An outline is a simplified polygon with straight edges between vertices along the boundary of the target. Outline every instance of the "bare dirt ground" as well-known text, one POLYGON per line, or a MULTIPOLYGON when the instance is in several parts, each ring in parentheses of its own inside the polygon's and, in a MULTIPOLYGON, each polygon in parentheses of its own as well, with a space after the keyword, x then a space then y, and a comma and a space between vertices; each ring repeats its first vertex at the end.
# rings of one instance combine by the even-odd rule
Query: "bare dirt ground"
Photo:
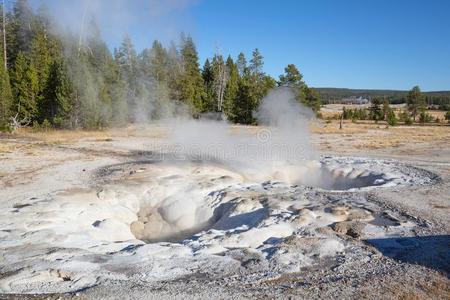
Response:
MULTIPOLYGON (((154 281, 113 279, 103 278, 91 287, 66 293, 26 294, 8 293, 0 294, 1 299, 54 299, 65 298, 88 299, 235 298, 281 298, 450 299, 450 126, 408 126, 388 127, 382 124, 345 122, 343 130, 339 130, 338 120, 330 123, 318 122, 312 125, 313 142, 321 151, 323 156, 368 157, 378 159, 391 159, 437 174, 437 180, 431 185, 381 189, 370 191, 364 194, 368 201, 394 213, 404 219, 415 224, 411 236, 368 241, 349 230, 342 229, 339 237, 348 247, 349 255, 338 254, 331 260, 327 258, 317 258, 317 263, 303 267, 294 272, 288 272, 272 276, 266 271, 272 268, 251 253, 236 252, 227 255, 240 262, 239 268, 221 266, 222 271, 202 272, 201 261, 197 261, 194 267, 201 271, 186 276, 154 281), (351 247, 361 249, 354 252, 351 247)), ((24 131, 13 135, 3 133, 0 137, 0 206, 2 210, 14 210, 16 214, 21 214, 23 209, 34 204, 35 196, 59 191, 68 193, 92 187, 93 175, 102 167, 139 160, 148 155, 147 148, 165 135, 164 129, 154 126, 143 128, 131 127, 124 129, 97 131, 61 131, 39 132, 24 131)), ((12 256, 5 253, 0 254, 0 280, 15 277, 4 267, 12 256)), ((286 248, 299 247, 295 238, 285 238, 282 243, 286 248)), ((0 241, 12 233, 6 228, 0 228, 0 241)), ((339 228, 324 227, 320 230, 340 232, 339 228)), ((61 281, 70 281, 70 277, 57 273, 61 281)), ((339 193, 339 197, 345 198, 347 194, 339 193)), ((15 254, 20 257, 22 249, 15 254)), ((19 277, 11 280, 25 280, 19 277)), ((349 199, 355 196, 348 194, 349 199)))

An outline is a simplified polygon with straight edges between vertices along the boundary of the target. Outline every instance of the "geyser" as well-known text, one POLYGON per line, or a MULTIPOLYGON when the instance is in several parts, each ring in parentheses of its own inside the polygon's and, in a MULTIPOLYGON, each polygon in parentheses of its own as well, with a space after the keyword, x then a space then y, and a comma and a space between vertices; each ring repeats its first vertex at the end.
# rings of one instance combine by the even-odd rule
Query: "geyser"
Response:
MULTIPOLYGON (((177 242, 190 237, 195 234, 210 229, 214 229, 216 224, 227 212, 226 203, 219 203, 224 194, 221 189, 231 183, 236 184, 239 180, 239 176, 235 174, 230 177, 231 172, 216 165, 200 164, 194 167, 187 165, 183 167, 192 169, 191 176, 181 175, 164 176, 158 180, 159 187, 149 185, 148 189, 144 194, 138 214, 138 219, 132 223, 130 227, 131 231, 136 238, 149 243, 165 241, 166 242, 177 242), (181 183, 188 180, 189 184, 181 183)), ((303 170, 310 176, 299 176, 303 178, 311 178, 314 187, 329 190, 350 190, 386 184, 392 180, 387 175, 362 169, 347 167, 332 167, 322 164, 320 168, 312 167, 303 170)), ((308 185, 307 179, 302 184, 308 185)))
MULTIPOLYGON (((259 206, 259 213, 243 218, 231 218, 241 225, 229 225, 227 215, 236 204, 232 198, 225 201, 226 189, 239 190, 241 195, 246 193, 245 185, 281 184, 285 186, 334 191, 353 191, 381 186, 388 186, 407 183, 409 179, 400 168, 396 169, 390 164, 378 161, 374 163, 368 159, 320 158, 320 154, 310 143, 309 123, 314 117, 312 111, 298 103, 289 87, 272 90, 253 115, 261 126, 257 127, 236 128, 223 121, 201 120, 172 120, 168 127, 170 137, 152 150, 156 156, 146 157, 150 171, 131 176, 145 186, 145 193, 141 196, 140 205, 136 220, 130 224, 131 233, 138 239, 151 243, 164 241, 169 242, 176 242, 187 239, 198 233, 218 228, 218 222, 232 228, 241 226, 248 227, 264 214, 265 208, 259 206)), ((250 196, 247 205, 261 205, 250 196)), ((264 194, 264 190, 255 194, 264 194)))
MULTIPOLYGON (((300 176, 304 181, 296 185, 285 184, 282 180, 258 181, 250 180, 241 174, 217 162, 200 161, 154 162, 140 162, 111 166, 100 171, 115 182, 120 182, 121 189, 138 185, 139 192, 134 193, 139 204, 135 218, 130 224, 131 233, 137 238, 148 243, 165 242, 178 242, 189 240, 194 235, 225 228, 241 228, 240 230, 254 226, 265 216, 266 210, 261 199, 257 201, 258 197, 268 198, 267 187, 282 186, 293 195, 295 190, 307 191, 349 191, 357 194, 360 190, 403 185, 428 184, 434 182, 434 175, 426 171, 393 162, 359 158, 340 158, 326 157, 317 164, 312 164, 303 167, 303 172, 309 176, 300 176), (243 208, 256 211, 241 216, 233 215, 242 213, 243 208)), ((302 200, 294 197, 293 202, 302 200)))

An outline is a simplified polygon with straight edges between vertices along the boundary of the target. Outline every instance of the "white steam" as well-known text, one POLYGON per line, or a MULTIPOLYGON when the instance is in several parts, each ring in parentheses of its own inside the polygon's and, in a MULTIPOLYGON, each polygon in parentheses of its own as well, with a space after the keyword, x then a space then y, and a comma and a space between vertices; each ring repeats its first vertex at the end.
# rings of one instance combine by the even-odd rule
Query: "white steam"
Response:
POLYGON ((309 123, 314 116, 310 110, 296 101, 292 91, 286 87, 272 90, 262 101, 254 115, 262 126, 241 128, 234 126, 224 121, 181 119, 172 122, 169 127, 172 128, 169 144, 160 151, 170 155, 164 159, 184 161, 189 160, 206 161, 223 165, 240 174, 249 181, 277 180, 292 184, 303 183, 310 183, 314 176, 307 176, 309 171, 319 169, 320 165, 317 161, 319 154, 310 143, 309 123))
POLYGON ((194 5, 199 1, 195 0, 140 0, 136 1, 118 0, 86 0, 68 1, 32 0, 31 2, 37 6, 41 3, 46 5, 51 15, 55 17, 60 26, 63 30, 69 29, 70 31, 79 33, 80 29, 87 31, 81 34, 88 34, 89 29, 86 24, 92 19, 96 20, 101 31, 106 40, 111 41, 118 45, 125 34, 133 31, 133 38, 139 47, 143 46, 148 47, 152 39, 158 39, 165 43, 177 38, 180 32, 191 28, 192 21, 186 12, 189 7, 194 5), (85 20, 85 27, 81 24, 83 19, 85 20))

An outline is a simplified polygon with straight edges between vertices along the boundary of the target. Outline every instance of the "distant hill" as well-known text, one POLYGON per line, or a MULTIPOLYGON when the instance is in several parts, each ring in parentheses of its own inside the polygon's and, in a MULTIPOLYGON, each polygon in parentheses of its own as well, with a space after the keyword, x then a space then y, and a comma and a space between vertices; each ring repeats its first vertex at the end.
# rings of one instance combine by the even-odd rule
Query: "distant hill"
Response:
MULTIPOLYGON (((314 88, 320 95, 323 103, 339 103, 343 99, 354 97, 361 97, 365 98, 370 99, 377 97, 383 98, 389 100, 393 104, 403 103, 406 102, 406 97, 409 91, 401 90, 383 90, 361 89, 333 88, 314 88)), ((450 106, 450 91, 431 91, 429 92, 424 92, 428 104, 450 106)))

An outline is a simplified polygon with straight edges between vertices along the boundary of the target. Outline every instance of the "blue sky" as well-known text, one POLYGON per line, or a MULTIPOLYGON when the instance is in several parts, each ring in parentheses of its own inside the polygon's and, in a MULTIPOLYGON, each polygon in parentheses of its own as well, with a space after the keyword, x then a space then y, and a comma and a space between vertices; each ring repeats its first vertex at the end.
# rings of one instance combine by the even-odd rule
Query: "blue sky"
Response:
MULTIPOLYGON (((307 1, 297 0, 276 1, 254 0, 121 0, 68 1, 45 0, 50 9, 58 14, 62 23, 77 26, 83 5, 90 2, 90 12, 97 17, 106 40, 111 47, 117 46, 125 31, 131 35, 138 49, 150 46, 153 39, 157 38, 167 43, 172 39, 176 39, 181 31, 189 32, 196 42, 202 65, 205 58, 212 56, 217 49, 223 54, 235 57, 241 50, 249 57, 253 48, 259 48, 265 59, 265 71, 275 77, 282 73, 285 65, 293 63, 299 67, 309 85, 317 87, 333 87, 395 89, 408 89, 417 84, 424 90, 450 90, 450 0, 311 0, 307 1)), ((30 0, 35 6, 40 0, 30 0)))

